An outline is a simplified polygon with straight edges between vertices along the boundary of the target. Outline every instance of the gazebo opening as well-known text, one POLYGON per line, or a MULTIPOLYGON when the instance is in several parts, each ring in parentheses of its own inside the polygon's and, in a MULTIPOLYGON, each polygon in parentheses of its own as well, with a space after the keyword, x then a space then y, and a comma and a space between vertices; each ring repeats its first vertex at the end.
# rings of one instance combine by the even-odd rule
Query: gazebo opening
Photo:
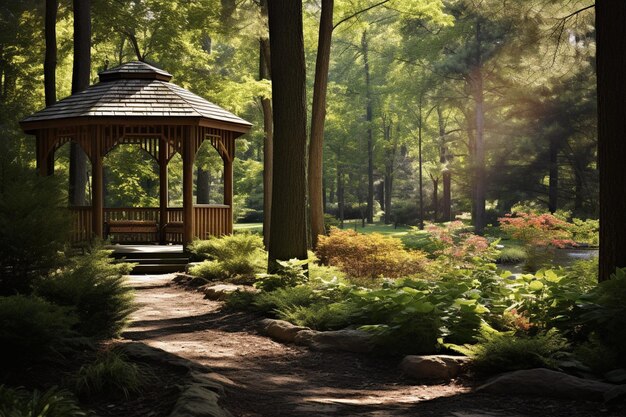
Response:
POLYGON ((57 149, 53 150, 54 170, 54 175, 60 177, 64 185, 63 189, 67 195, 64 196, 68 206, 91 206, 92 198, 92 180, 91 176, 92 170, 91 163, 88 157, 86 157, 80 145, 72 142, 66 142, 57 149), (70 200, 70 169, 74 169, 79 177, 77 183, 80 187, 74 191, 75 195, 74 202, 70 200), (76 167, 70 168, 71 154, 72 151, 82 153, 81 163, 76 167))
POLYGON ((233 165, 236 138, 249 131, 251 124, 214 104, 170 82, 172 76, 166 72, 142 62, 131 62, 99 73, 100 82, 36 113, 21 121, 22 130, 37 137, 37 167, 40 175, 53 175, 55 151, 67 142, 75 142, 84 150, 91 165, 90 186, 91 206, 74 205, 70 207, 74 216, 72 240, 77 242, 97 237, 110 237, 114 242, 179 243, 186 245, 195 239, 232 233, 233 165), (116 161, 116 171, 112 170, 111 160, 116 161), (136 168, 124 171, 124 166, 136 168))

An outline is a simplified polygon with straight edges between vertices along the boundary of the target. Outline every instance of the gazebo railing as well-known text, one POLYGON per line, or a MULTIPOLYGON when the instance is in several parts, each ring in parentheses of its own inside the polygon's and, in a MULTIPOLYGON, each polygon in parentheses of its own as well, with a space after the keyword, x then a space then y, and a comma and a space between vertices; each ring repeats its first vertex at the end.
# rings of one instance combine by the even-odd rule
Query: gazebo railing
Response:
MULTIPOLYGON (((231 221, 232 214, 230 205, 210 205, 194 205, 194 224, 193 233, 196 238, 205 239, 211 236, 219 236, 232 233, 231 221)), ((160 231, 161 225, 159 208, 151 207, 149 208, 104 208, 103 219, 105 223, 110 224, 129 222, 156 224, 160 231)), ((79 242, 89 240, 93 233, 92 216, 92 206, 75 206, 68 208, 72 214, 72 226, 71 242, 79 242)), ((165 224, 165 243, 183 243, 183 209, 179 207, 167 208, 167 220, 165 224)), ((159 233, 146 233, 130 231, 123 236, 119 233, 111 235, 112 241, 117 242, 153 243, 159 241, 159 233)))

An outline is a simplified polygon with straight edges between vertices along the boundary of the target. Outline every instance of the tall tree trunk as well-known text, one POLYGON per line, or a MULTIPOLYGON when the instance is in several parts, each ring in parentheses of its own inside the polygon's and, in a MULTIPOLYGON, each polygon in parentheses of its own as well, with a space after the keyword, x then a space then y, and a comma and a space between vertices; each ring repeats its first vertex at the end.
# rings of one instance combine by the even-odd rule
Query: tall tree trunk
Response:
POLYGON ((46 0, 45 5, 45 44, 44 77, 45 103, 48 107, 56 102, 56 77, 57 55, 56 32, 56 24, 58 8, 58 0, 46 0))
POLYGON ((475 118, 476 130, 474 146, 475 151, 473 161, 473 189, 474 193, 473 197, 474 203, 473 222, 475 234, 482 234, 485 224, 485 205, 486 195, 485 172, 484 120, 484 97, 482 68, 481 31, 481 23, 477 20, 476 27, 476 36, 475 67, 470 75, 473 89, 473 93, 475 104, 475 118))
POLYGON ((419 205, 419 221, 418 226, 420 230, 424 230, 424 206, 423 183, 423 163, 422 146, 423 114, 423 98, 421 95, 419 99, 418 118, 418 167, 419 165, 418 173, 419 185, 418 183, 419 205))
POLYGON ((442 178, 443 176, 442 185, 443 188, 442 193, 442 221, 446 222, 451 220, 451 172, 448 166, 449 162, 449 153, 446 141, 446 137, 445 126, 442 112, 440 106, 437 106, 438 124, 439 129, 440 151, 440 162, 443 167, 442 178))
POLYGON ((368 160, 367 167, 368 185, 366 217, 368 223, 373 223, 374 197, 374 178, 373 155, 373 134, 372 125, 373 115, 371 93, 371 86, 369 62, 369 54, 368 47, 367 32, 364 30, 361 40, 362 51, 364 63, 364 67, 366 90, 366 113, 367 135, 367 150, 368 160))
POLYGON ((210 204, 210 173, 208 170, 204 170, 202 167, 198 166, 197 170, 196 197, 196 204, 210 204))
MULTIPOLYGON (((338 163, 337 168, 337 193, 338 213, 338 217, 341 223, 343 228, 343 224, 345 217, 345 188, 343 170, 341 164, 342 163, 338 163)), ((340 160, 340 155, 338 152, 337 159, 340 160)))
POLYGON ((383 129, 385 141, 387 142, 388 146, 386 154, 384 183, 384 209, 385 215, 384 219, 386 224, 390 224, 392 221, 392 197, 393 191, 394 169, 397 150, 398 130, 397 128, 394 136, 392 126, 392 122, 391 118, 387 124, 385 116, 383 119, 383 129))
MULTIPOLYGON (((263 210, 264 214, 263 219, 263 235, 265 248, 269 248, 271 216, 272 192, 273 160, 273 119, 271 98, 261 97, 261 102, 263 114, 264 137, 263 156, 264 167, 263 174, 263 191, 264 201, 263 210)), ((270 45, 268 37, 259 39, 259 71, 260 79, 271 80, 270 55, 270 45)), ((263 16, 267 16, 267 0, 261 0, 261 11, 263 16)))
POLYGON ((275 272, 277 268, 277 260, 286 260, 294 258, 307 259, 306 212, 306 151, 307 137, 306 120, 306 79, 302 19, 302 2, 291 0, 269 0, 268 7, 271 58, 271 69, 273 84, 274 156, 273 189, 280 192, 273 193, 270 232, 268 272, 275 272))
POLYGON ((626 2, 605 0, 596 0, 596 31, 597 47, 596 52, 598 108, 598 162, 600 174, 600 236, 599 281, 607 280, 617 267, 626 267, 626 222, 624 218, 626 211, 626 199, 623 194, 626 189, 626 170, 622 167, 626 157, 626 142, 623 137, 626 130, 626 80, 624 76, 626 67, 626 2))
POLYGON ((549 202, 549 210, 552 214, 558 209, 558 193, 559 173, 558 158, 559 148, 558 137, 552 136, 549 143, 549 188, 548 192, 549 202))
POLYGON ((433 222, 437 222, 439 217, 439 199, 438 195, 439 185, 439 177, 435 177, 431 175, 431 179, 433 184, 433 222))
POLYGON ((308 181, 310 212, 311 241, 313 249, 317 246, 318 236, 325 234, 323 201, 322 192, 324 128, 326 111, 326 101, 331 44, 333 28, 333 14, 334 0, 322 0, 319 33, 312 106, 311 133, 309 148, 308 173, 308 181))
MULTIPOLYGON (((91 0, 73 0, 74 28, 74 57, 72 77, 72 94, 75 94, 87 88, 90 83, 91 59, 91 15, 90 11, 91 7, 91 0)), ((70 147, 70 160, 69 175, 70 179, 69 192, 69 200, 71 205, 78 206, 85 204, 86 195, 85 191, 87 180, 87 156, 80 146, 76 142, 71 142, 70 147)))

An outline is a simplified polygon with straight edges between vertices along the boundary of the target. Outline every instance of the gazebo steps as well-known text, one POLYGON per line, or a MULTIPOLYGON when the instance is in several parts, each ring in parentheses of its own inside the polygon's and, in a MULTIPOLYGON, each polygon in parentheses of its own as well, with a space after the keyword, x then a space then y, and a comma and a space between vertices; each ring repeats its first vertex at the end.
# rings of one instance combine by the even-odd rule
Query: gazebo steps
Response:
POLYGON ((112 257, 120 262, 127 262, 136 264, 131 273, 134 274, 161 274, 177 272, 184 272, 189 262, 189 256, 182 251, 182 247, 150 245, 120 245, 115 247, 112 257))

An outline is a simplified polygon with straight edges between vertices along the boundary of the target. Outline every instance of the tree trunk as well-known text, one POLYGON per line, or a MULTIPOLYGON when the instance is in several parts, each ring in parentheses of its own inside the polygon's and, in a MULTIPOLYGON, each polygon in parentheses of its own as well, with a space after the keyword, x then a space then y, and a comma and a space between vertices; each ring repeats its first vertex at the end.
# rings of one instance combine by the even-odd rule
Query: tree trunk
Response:
POLYGON ((448 166, 450 159, 449 152, 446 141, 446 136, 444 120, 441 107, 437 105, 438 125, 439 129, 440 151, 440 162, 443 166, 442 175, 443 178, 442 183, 443 190, 442 191, 442 221, 446 222, 451 220, 451 172, 448 166))
POLYGON ((46 0, 45 5, 45 44, 44 77, 45 103, 48 107, 56 102, 56 77, 57 55, 56 32, 56 24, 58 8, 58 0, 46 0))
POLYGON ((306 120, 306 78, 302 20, 302 2, 290 0, 269 0, 268 7, 271 58, 271 69, 273 84, 274 157, 273 188, 280 193, 273 193, 270 232, 268 272, 277 271, 277 260, 286 260, 294 258, 307 259, 306 212, 306 150, 307 139, 306 120))
MULTIPOLYGON (((339 164, 337 167, 337 191, 338 213, 338 217, 341 223, 343 228, 343 224, 345 217, 345 187, 343 174, 342 169, 339 164)), ((339 160, 339 154, 338 157, 339 160)))
POLYGON ((384 188, 383 209, 385 213, 385 224, 390 224, 392 221, 392 196, 393 190, 394 168, 397 149, 397 141, 398 131, 394 136, 392 130, 392 121, 391 118, 388 124, 383 116, 383 129, 385 141, 389 144, 386 154, 384 183, 384 188))
POLYGON ((308 173, 308 187, 309 191, 311 239, 313 249, 317 246, 318 235, 325 235, 323 198, 322 193, 324 129, 326 110, 326 101, 331 43, 333 27, 333 14, 334 0, 321 0, 321 14, 318 43, 312 105, 311 134, 309 148, 308 173))
MULTIPOLYGON (((91 16, 90 12, 91 4, 91 0, 73 0, 74 28, 74 57, 72 77, 72 94, 75 94, 87 88, 90 83, 91 59, 90 48, 91 50, 91 16)), ((71 142, 70 146, 69 189, 69 199, 70 205, 79 206, 85 204, 86 195, 85 191, 87 180, 87 156, 80 146, 76 142, 71 142)))
POLYGON ((596 0, 596 31, 597 47, 596 52, 598 108, 598 162, 600 174, 600 236, 599 281, 607 280, 617 267, 626 267, 626 222, 623 217, 626 212, 626 199, 623 194, 626 189, 626 171, 623 166, 626 156, 626 142, 622 139, 626 128, 626 80, 624 76, 626 67, 626 2, 605 0, 596 0))
POLYGON ((367 148, 368 162, 367 166, 368 186, 367 200, 366 217, 368 223, 373 223, 374 197, 374 179, 373 156, 373 136, 372 125, 373 115, 371 93, 371 86, 368 49, 367 33, 365 30, 362 35, 361 42, 364 65, 366 92, 366 113, 367 135, 367 148))
POLYGON ((559 149, 557 137, 551 136, 549 144, 549 188, 548 192, 549 196, 549 209, 550 213, 554 213, 558 207, 558 186, 559 178, 558 155, 559 149))
MULTIPOLYGON (((261 102, 263 114, 264 137, 263 156, 264 167, 263 174, 263 194, 264 198, 263 213, 263 235, 265 248, 269 248, 271 216, 272 192, 273 160, 273 120, 271 99, 266 97, 261 97, 261 102)), ((271 80, 270 57, 270 46, 268 37, 259 39, 259 79, 271 80)), ((267 16, 267 0, 261 0, 261 11, 264 16, 267 16)))
POLYGON ((439 181, 439 177, 430 176, 433 184, 433 222, 437 222, 438 221, 439 209, 439 200, 438 193, 439 181))
POLYGON ((418 226, 420 230, 424 230, 424 206, 423 183, 423 166, 422 143, 423 117, 422 115, 423 109, 422 102, 423 98, 421 95, 419 99, 418 132, 418 167, 419 165, 418 174, 419 182, 418 186, 419 202, 419 221, 418 226))
POLYGON ((196 196, 196 204, 210 204, 210 173, 208 170, 204 170, 202 167, 198 167, 197 170, 196 196))
POLYGON ((474 193, 473 197, 474 203, 473 222, 475 234, 482 235, 485 224, 485 205, 486 195, 485 172, 484 122, 484 94, 483 85, 481 39, 481 24, 477 21, 476 28, 476 48, 475 67, 470 75, 473 89, 473 93, 475 104, 475 118, 476 130, 474 146, 475 151, 473 161, 473 176, 474 182, 473 187, 474 193))

